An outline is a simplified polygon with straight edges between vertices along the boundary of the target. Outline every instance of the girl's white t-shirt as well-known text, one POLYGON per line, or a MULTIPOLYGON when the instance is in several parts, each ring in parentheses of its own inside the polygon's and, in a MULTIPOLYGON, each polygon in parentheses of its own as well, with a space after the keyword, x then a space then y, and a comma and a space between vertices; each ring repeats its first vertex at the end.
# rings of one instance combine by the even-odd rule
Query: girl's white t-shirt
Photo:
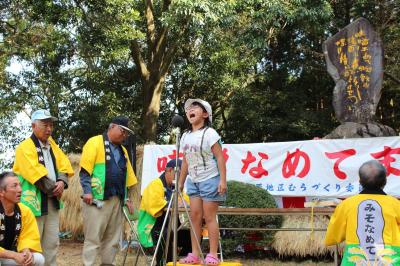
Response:
POLYGON ((216 176, 219 174, 218 168, 217 161, 212 152, 211 148, 215 143, 219 141, 221 137, 218 134, 214 129, 209 127, 205 127, 205 128, 197 130, 193 132, 189 131, 184 133, 181 138, 180 146, 185 156, 186 160, 188 164, 188 168, 189 178, 194 182, 200 182, 216 176), (203 138, 203 142, 201 147, 202 138, 203 138))

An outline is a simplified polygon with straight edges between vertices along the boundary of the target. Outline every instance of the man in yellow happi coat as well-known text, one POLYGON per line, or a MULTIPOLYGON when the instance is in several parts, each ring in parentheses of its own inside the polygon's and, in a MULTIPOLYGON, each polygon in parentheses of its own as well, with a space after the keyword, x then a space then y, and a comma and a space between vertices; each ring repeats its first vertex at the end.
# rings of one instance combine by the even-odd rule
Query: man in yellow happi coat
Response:
MULTIPOLYGON (((138 227, 139 241, 145 248, 154 249, 160 237, 162 238, 161 245, 157 253, 157 265, 163 265, 163 261, 164 257, 168 262, 172 259, 172 243, 169 247, 167 257, 164 256, 166 234, 167 228, 164 228, 164 233, 161 235, 162 226, 165 219, 166 212, 165 210, 170 200, 173 193, 173 183, 175 172, 176 160, 172 159, 167 164, 165 170, 160 177, 153 180, 143 191, 140 209, 138 227)), ((183 254, 185 254, 191 250, 190 230, 182 229, 178 231, 178 248, 183 250, 179 251, 183 254)), ((189 199, 185 193, 185 201, 188 203, 189 199)), ((178 160, 178 167, 180 168, 182 161, 178 160)), ((171 243, 173 238, 172 236, 171 236, 171 243)))
POLYGON ((46 261, 46 265, 56 265, 56 256, 59 243, 59 219, 60 199, 64 191, 68 186, 68 177, 72 177, 74 173, 68 157, 62 151, 51 137, 54 127, 53 123, 58 119, 51 115, 49 111, 45 110, 36 110, 31 116, 33 134, 18 145, 16 152, 13 170, 20 178, 22 189, 21 202, 30 208, 36 217, 36 219, 39 229, 43 253, 46 261))
POLYGON ((383 189, 386 184, 386 170, 382 164, 375 160, 364 163, 359 170, 359 181, 363 189, 360 193, 345 200, 337 206, 330 220, 326 235, 325 242, 326 246, 337 244, 345 241, 345 249, 341 265, 400 265, 400 202, 395 198, 386 194, 383 189))
POLYGON ((100 250, 102 265, 115 265, 115 257, 118 250, 118 244, 122 234, 123 220, 123 213, 122 208, 125 203, 132 214, 133 212, 133 206, 131 201, 127 197, 128 194, 127 189, 138 183, 126 150, 122 144, 131 131, 128 127, 128 118, 123 116, 118 116, 112 119, 107 131, 101 135, 95 136, 89 139, 83 148, 80 164, 81 168, 80 173, 80 180, 83 191, 83 204, 82 209, 84 233, 85 238, 82 257, 84 266, 94 265, 97 254, 100 250))
POLYGON ((35 218, 31 210, 23 204, 19 203, 22 191, 21 185, 19 179, 15 173, 11 172, 4 172, 0 174, 0 265, 24 265, 28 266, 32 265, 37 266, 44 266, 44 257, 40 252, 42 251, 40 243, 40 239, 39 232, 35 218))

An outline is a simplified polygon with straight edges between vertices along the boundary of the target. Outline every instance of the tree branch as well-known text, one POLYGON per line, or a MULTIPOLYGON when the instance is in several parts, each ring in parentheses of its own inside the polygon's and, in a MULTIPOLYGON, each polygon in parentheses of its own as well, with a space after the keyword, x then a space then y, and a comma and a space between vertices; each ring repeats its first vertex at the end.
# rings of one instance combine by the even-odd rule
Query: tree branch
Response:
MULTIPOLYGON (((384 18, 383 19, 386 17, 387 19, 383 22, 379 28, 380 28, 379 31, 382 32, 389 24, 391 22, 398 16, 398 10, 395 8, 391 9, 392 12, 391 13, 389 17, 388 17, 386 12, 383 12, 386 14, 384 18)), ((387 6, 386 9, 390 9, 391 8, 387 6)))
POLYGON ((74 1, 74 2, 77 8, 79 8, 79 9, 82 13, 82 18, 85 23, 90 27, 92 27, 92 23, 91 22, 88 18, 87 14, 85 10, 81 5, 79 1, 75 0, 74 1))
POLYGON ((310 54, 315 57, 318 58, 324 59, 323 58, 325 57, 324 54, 313 50, 306 46, 300 46, 297 50, 306 54, 310 54))
POLYGON ((160 35, 157 40, 156 46, 155 46, 152 64, 152 66, 159 69, 164 57, 166 48, 168 31, 167 27, 163 27, 162 31, 160 35))
MULTIPOLYGON (((157 67, 158 67, 162 60, 160 60, 162 56, 160 56, 160 55, 165 53, 165 49, 167 45, 168 27, 164 26, 162 28, 160 33, 155 41, 154 46, 154 55, 153 59, 155 59, 153 63, 157 67)), ((163 3, 163 12, 167 11, 171 2, 170 0, 164 0, 163 3)))
POLYGON ((163 3, 163 12, 167 11, 169 7, 170 3, 171 5, 171 0, 164 0, 163 3))
MULTIPOLYGON (((152 65, 155 68, 160 69, 164 58, 165 52, 167 46, 168 28, 167 26, 163 26, 155 41, 154 51, 152 65)), ((166 12, 171 4, 171 0, 163 0, 163 5, 162 12, 166 12)))
POLYGON ((160 69, 160 74, 161 76, 165 75, 168 71, 172 61, 176 53, 178 47, 177 43, 174 43, 168 50, 165 56, 160 69))
POLYGON ((393 81, 399 84, 400 84, 400 80, 390 74, 386 72, 384 72, 385 77, 386 76, 393 81))
POLYGON ((147 37, 147 41, 149 49, 148 52, 148 62, 151 62, 153 58, 154 53, 155 39, 155 32, 154 13, 154 9, 153 5, 152 0, 146 0, 145 3, 145 12, 146 22, 147 32, 146 30, 147 37))
POLYGON ((164 26, 166 27, 163 27, 161 32, 158 37, 157 40, 155 48, 155 54, 157 54, 161 48, 165 47, 166 40, 168 32, 168 27, 164 26))
POLYGON ((166 54, 161 62, 160 73, 161 76, 166 74, 175 55, 178 47, 179 41, 184 34, 188 28, 189 24, 189 21, 187 20, 183 27, 182 27, 175 40, 173 44, 166 52, 166 54))
MULTIPOLYGON (((160 50, 165 50, 167 34, 168 34, 168 27, 164 26, 162 29, 155 42, 155 56, 157 56, 157 54, 160 50)), ((163 12, 167 11, 171 2, 170 0, 164 0, 163 3, 163 12)))
POLYGON ((149 72, 147 67, 142 57, 140 52, 140 48, 138 43, 136 39, 131 41, 130 49, 131 51, 131 55, 135 63, 139 69, 142 80, 147 80, 149 76, 149 72))

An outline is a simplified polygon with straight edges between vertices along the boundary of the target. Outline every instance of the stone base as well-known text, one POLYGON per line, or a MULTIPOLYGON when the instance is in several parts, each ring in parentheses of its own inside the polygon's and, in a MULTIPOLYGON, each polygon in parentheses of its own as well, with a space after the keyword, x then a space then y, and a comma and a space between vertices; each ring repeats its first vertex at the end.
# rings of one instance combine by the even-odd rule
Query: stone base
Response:
POLYGON ((395 131, 395 130, 387 126, 376 123, 365 123, 345 122, 339 126, 329 134, 323 138, 326 139, 332 139, 355 138, 361 138, 376 137, 395 136, 399 135, 395 131))

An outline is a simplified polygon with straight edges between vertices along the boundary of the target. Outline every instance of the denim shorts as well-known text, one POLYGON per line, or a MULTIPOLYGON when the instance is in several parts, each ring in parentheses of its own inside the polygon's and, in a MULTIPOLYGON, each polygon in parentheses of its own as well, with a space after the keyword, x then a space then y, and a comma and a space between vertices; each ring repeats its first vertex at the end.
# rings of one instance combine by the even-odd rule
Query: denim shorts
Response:
POLYGON ((203 201, 224 202, 226 199, 226 192, 222 195, 218 193, 218 186, 220 181, 220 177, 219 175, 200 182, 194 182, 189 178, 187 179, 186 184, 186 192, 189 197, 200 197, 203 201))

